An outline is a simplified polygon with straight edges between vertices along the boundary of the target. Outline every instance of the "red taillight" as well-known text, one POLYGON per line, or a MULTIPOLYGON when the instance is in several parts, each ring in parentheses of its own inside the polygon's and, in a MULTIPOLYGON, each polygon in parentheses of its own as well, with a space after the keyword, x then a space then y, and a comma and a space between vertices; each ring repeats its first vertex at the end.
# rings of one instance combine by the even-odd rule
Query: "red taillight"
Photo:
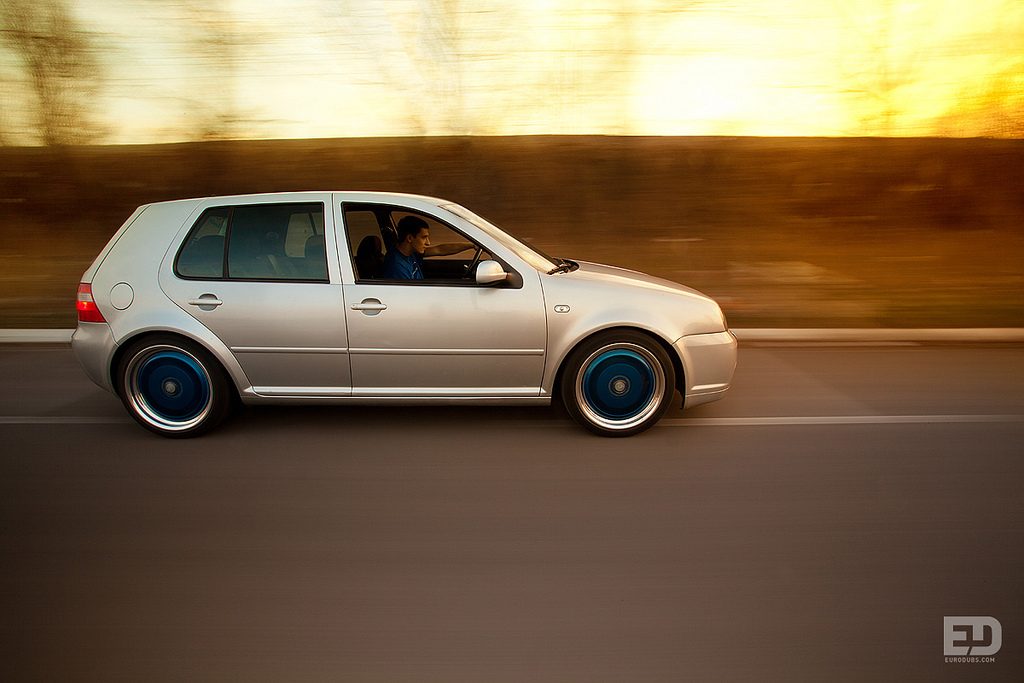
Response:
POLYGON ((80 283, 78 288, 76 305, 79 322, 105 323, 106 321, 98 309, 93 298, 91 284, 87 283, 80 283))

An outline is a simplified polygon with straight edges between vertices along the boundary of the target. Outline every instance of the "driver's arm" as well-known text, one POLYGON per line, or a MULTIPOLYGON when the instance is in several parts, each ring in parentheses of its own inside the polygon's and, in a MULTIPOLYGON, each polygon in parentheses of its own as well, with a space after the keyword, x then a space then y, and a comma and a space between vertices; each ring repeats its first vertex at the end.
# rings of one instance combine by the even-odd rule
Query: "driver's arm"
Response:
POLYGON ((424 250, 424 256, 430 257, 433 256, 443 256, 455 254, 475 247, 472 243, 464 242, 453 242, 429 246, 424 250))

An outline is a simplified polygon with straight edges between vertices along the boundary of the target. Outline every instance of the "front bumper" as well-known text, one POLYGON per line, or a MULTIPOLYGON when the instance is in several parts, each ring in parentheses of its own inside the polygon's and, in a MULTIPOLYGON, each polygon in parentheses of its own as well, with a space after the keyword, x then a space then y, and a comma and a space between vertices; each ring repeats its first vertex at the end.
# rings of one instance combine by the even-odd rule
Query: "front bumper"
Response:
POLYGON ((737 363, 737 340, 730 330, 717 333, 682 336, 673 344, 682 361, 685 375, 684 408, 688 408, 722 398, 725 392, 729 389, 737 363))
POLYGON ((109 325, 105 323, 95 323, 79 322, 71 340, 72 348, 76 357, 86 374, 95 384, 108 391, 115 393, 111 384, 110 373, 111 362, 117 345, 114 339, 109 325))

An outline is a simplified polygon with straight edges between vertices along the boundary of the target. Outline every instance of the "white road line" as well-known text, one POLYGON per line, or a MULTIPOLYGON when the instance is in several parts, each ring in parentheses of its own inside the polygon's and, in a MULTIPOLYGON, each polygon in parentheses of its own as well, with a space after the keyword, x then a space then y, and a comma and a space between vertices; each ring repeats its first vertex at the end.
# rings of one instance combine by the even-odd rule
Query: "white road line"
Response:
POLYGON ((74 416, 0 416, 0 425, 27 425, 38 424, 42 425, 63 424, 119 424, 132 422, 130 418, 124 417, 96 417, 74 416))
POLYGON ((795 416, 773 417, 697 418, 663 419, 657 426, 678 427, 717 426, 759 426, 873 424, 926 424, 949 423, 1017 423, 1024 422, 1024 415, 984 415, 980 414, 950 415, 859 415, 837 416, 795 416))

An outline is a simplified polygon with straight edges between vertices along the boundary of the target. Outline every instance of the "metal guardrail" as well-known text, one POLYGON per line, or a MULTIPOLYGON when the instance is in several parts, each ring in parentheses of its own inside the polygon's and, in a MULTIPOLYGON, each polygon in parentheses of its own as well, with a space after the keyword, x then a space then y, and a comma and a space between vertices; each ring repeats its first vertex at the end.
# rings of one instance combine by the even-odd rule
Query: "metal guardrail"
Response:
POLYGON ((732 330, 739 340, 747 342, 796 342, 871 343, 900 342, 917 343, 942 342, 1003 343, 1024 342, 1024 328, 876 328, 787 328, 765 329, 748 328, 732 330))
POLYGON ((73 329, 0 329, 0 343, 70 343, 71 336, 74 331, 73 329))
MULTIPOLYGON (((940 343, 944 342, 987 343, 1024 343, 1024 328, 933 328, 927 329, 857 328, 742 328, 731 330, 741 342, 873 343, 940 343)), ((20 343, 24 344, 49 343, 69 343, 74 329, 0 329, 0 343, 20 343)))

